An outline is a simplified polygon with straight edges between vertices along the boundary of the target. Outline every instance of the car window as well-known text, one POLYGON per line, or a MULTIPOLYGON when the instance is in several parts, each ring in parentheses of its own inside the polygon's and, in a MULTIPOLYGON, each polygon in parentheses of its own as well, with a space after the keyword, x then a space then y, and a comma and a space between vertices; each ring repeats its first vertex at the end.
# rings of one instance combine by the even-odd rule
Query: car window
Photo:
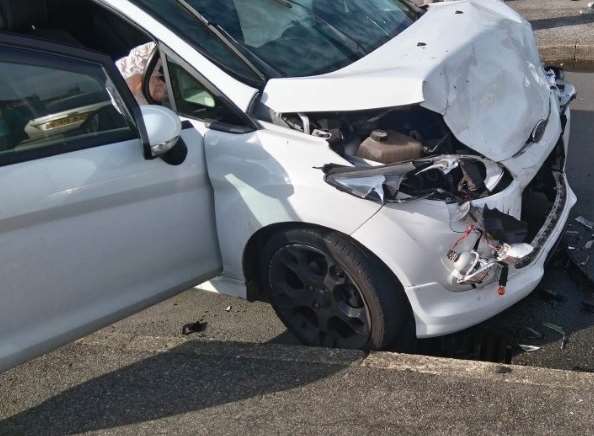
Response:
MULTIPOLYGON (((201 15, 211 24, 224 30, 228 40, 267 78, 308 76, 331 72, 355 62, 393 38, 411 25, 420 15, 420 11, 403 0, 184 0, 187 4, 201 15)), ((229 53, 211 42, 212 36, 204 38, 205 28, 198 19, 179 6, 179 0, 133 0, 152 12, 177 32, 204 50, 207 55, 226 65, 234 72, 238 57, 229 57, 229 53)))
POLYGON ((82 148, 138 137, 137 130, 119 97, 117 90, 101 66, 90 62, 78 61, 68 58, 63 62, 58 61, 56 57, 41 57, 33 59, 28 56, 17 56, 0 59, 0 161, 4 161, 11 156, 26 155, 35 152, 59 151, 65 144, 78 145, 82 148))
POLYGON ((221 123, 231 126, 244 126, 246 123, 226 102, 207 89, 205 85, 193 75, 187 71, 184 67, 172 60, 168 59, 168 69, 176 108, 178 113, 182 115, 204 121, 221 123))
MULTIPOLYGON (((166 24, 195 47, 213 62, 236 78, 245 83, 258 87, 262 86, 262 79, 232 50, 217 36, 185 9, 176 0, 131 0, 156 18, 166 24)), ((224 7, 223 3, 215 7, 224 7)))

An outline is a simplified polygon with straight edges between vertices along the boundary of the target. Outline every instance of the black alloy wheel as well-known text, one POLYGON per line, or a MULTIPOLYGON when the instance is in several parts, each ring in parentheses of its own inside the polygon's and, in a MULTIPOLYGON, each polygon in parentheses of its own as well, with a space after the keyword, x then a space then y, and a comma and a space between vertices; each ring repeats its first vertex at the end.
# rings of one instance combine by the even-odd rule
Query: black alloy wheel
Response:
POLYGON ((406 352, 414 351, 416 340, 414 318, 411 307, 402 287, 390 270, 368 251, 343 234, 319 228, 289 228, 275 233, 265 242, 260 253, 260 285, 268 295, 274 310, 290 331, 302 342, 308 345, 354 349, 383 349, 389 346, 394 350, 406 352))
POLYGON ((271 299, 281 318, 287 322, 293 331, 297 331, 306 343, 329 347, 352 348, 363 348, 368 344, 370 333, 370 319, 367 307, 361 294, 354 282, 344 270, 332 257, 317 248, 300 244, 291 244, 281 248, 273 255, 270 266, 271 299))

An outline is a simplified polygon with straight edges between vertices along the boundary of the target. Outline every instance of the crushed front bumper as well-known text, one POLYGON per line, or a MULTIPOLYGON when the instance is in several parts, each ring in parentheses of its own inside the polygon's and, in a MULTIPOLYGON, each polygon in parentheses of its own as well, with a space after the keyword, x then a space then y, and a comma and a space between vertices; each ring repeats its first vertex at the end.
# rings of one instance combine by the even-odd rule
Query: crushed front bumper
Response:
POLYGON ((531 293, 539 284, 544 274, 544 266, 549 255, 556 246, 559 239, 563 236, 563 232, 571 211, 577 200, 567 181, 566 175, 562 175, 560 179, 561 188, 555 203, 555 209, 551 211, 546 223, 534 240, 539 246, 525 262, 510 273, 505 296, 500 296, 497 291, 499 283, 495 282, 482 288, 461 292, 450 292, 438 283, 430 283, 420 286, 412 286, 405 289, 415 313, 418 337, 431 337, 455 332, 470 327, 490 318, 513 305, 531 293))
MULTIPOLYGON (((556 189, 556 198, 544 223, 533 239, 534 252, 520 264, 510 270, 505 296, 498 295, 499 284, 496 280, 476 288, 452 289, 447 280, 450 273, 443 261, 444 255, 459 236, 451 226, 449 213, 444 204, 437 201, 419 200, 407 205, 388 205, 384 207, 352 236, 373 251, 394 273, 402 283, 414 313, 416 324, 417 336, 421 338, 439 336, 459 331, 477 324, 490 318, 513 305, 531 293, 539 284, 544 274, 544 264, 562 235, 571 211, 577 200, 563 172, 557 172, 555 177, 556 189)), ((516 180, 505 190, 489 198, 488 205, 516 216, 521 215, 522 196, 533 176, 524 180, 516 180)), ((515 165, 533 162, 533 170, 538 171, 543 165, 549 153, 553 152, 561 137, 566 146, 569 133, 569 121, 563 130, 557 121, 557 126, 551 129, 543 155, 536 158, 525 155, 514 161, 515 165)), ((570 114, 568 109, 564 115, 569 119, 570 114)))

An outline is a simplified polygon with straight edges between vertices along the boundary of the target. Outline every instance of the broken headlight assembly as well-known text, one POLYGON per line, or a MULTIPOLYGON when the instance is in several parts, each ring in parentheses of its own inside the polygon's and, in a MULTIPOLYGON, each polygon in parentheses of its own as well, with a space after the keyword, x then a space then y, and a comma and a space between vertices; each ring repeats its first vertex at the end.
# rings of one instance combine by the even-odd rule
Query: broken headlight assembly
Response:
POLYGON ((481 210, 474 208, 470 214, 475 223, 470 225, 449 250, 445 259, 446 266, 450 273, 448 281, 451 288, 462 290, 479 287, 499 279, 499 293, 504 296, 510 267, 515 267, 524 259, 532 254, 534 250, 533 246, 524 242, 527 236, 527 227, 524 223, 495 209, 485 207, 481 210))
POLYGON ((399 203, 421 198, 444 200, 449 203, 461 203, 486 197, 502 190, 509 185, 511 178, 505 169, 498 164, 483 158, 471 155, 443 155, 436 157, 417 160, 379 167, 347 167, 331 165, 324 168, 326 182, 340 190, 364 199, 381 203, 399 203))
POLYGON ((509 268, 514 267, 534 251, 533 245, 525 243, 529 233, 525 223, 496 209, 473 207, 473 201, 493 195, 510 185, 512 178, 504 167, 487 159, 472 155, 442 155, 387 166, 358 168, 354 167, 328 166, 324 168, 327 182, 338 189, 361 198, 383 204, 405 202, 423 198, 447 203, 452 231, 454 222, 462 231, 443 259, 448 275, 449 289, 460 291, 481 287, 499 279, 499 293, 504 294, 509 268))

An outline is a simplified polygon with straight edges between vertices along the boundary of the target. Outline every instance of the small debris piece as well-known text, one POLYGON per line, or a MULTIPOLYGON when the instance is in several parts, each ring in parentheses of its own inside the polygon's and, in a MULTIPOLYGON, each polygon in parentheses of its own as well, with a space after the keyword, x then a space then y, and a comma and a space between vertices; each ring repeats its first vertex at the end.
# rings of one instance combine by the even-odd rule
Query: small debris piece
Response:
POLYGON ((531 336, 527 337, 530 339, 540 339, 544 338, 544 335, 540 332, 530 327, 524 327, 525 330, 531 333, 531 336))
POLYGON ((569 339, 563 328, 555 324, 546 322, 542 325, 562 335, 561 348, 561 352, 565 349, 569 339))
POLYGON ((572 251, 576 250, 576 247, 570 245, 566 248, 568 248, 568 250, 572 251))
POLYGON ((558 325, 551 323, 546 322, 542 324, 544 325, 543 326, 558 333, 563 336, 567 335, 566 334, 563 328, 558 325))
POLYGON ((590 230, 594 230, 594 223, 586 218, 582 216, 576 218, 576 221, 581 224, 585 227, 590 230))
POLYGON ((505 366, 498 366, 495 368, 495 372, 499 374, 505 374, 513 372, 511 371, 513 370, 509 367, 505 366))
POLYGON ((427 46, 427 43, 423 42, 418 42, 417 45, 417 47, 423 47, 427 46))
POLYGON ((208 323, 200 321, 195 322, 187 324, 182 327, 182 335, 187 336, 192 334, 195 333, 203 332, 206 328, 208 323))
POLYGON ((589 250, 591 249, 594 244, 594 240, 591 240, 585 243, 587 244, 584 245, 584 249, 589 250))
POLYGON ((227 312, 231 312, 232 308, 232 306, 230 305, 226 307, 225 310, 227 312))
POLYGON ((532 352, 537 351, 542 349, 542 347, 530 345, 518 344, 518 345, 523 351, 528 352, 532 352))

